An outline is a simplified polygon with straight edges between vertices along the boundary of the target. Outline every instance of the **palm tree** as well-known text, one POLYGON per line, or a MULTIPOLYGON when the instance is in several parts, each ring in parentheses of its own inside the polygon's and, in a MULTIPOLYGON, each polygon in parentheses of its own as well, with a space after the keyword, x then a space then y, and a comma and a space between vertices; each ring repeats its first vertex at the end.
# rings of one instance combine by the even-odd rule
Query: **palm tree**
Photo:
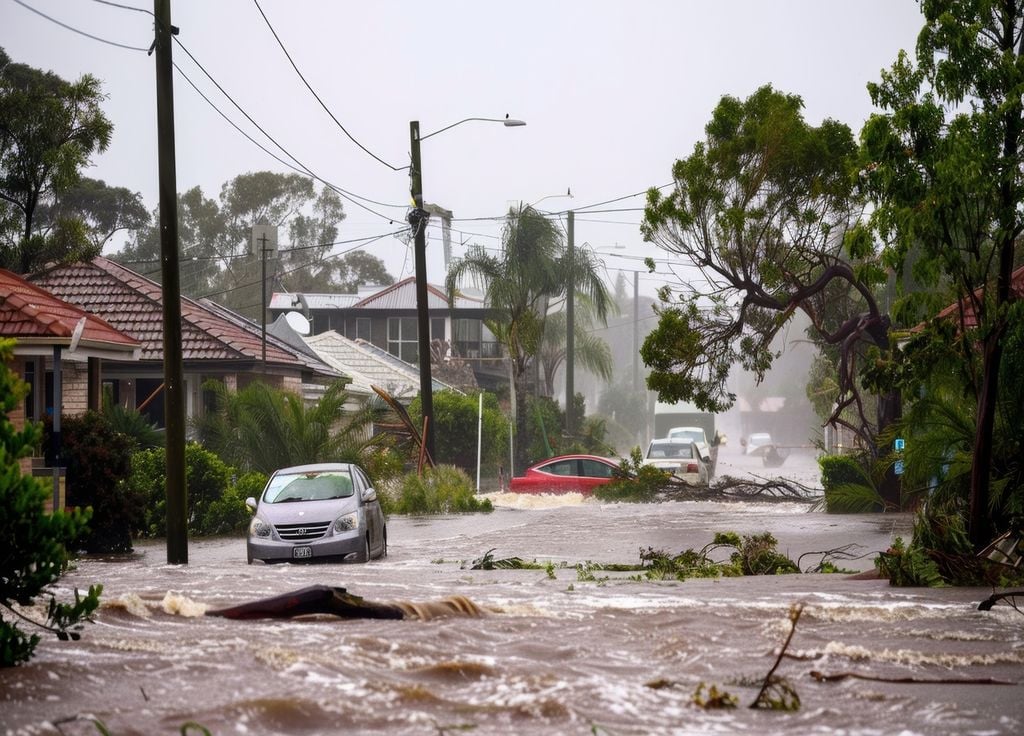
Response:
MULTIPOLYGON (((575 360, 588 371, 607 382, 612 381, 614 364, 610 347, 606 341, 592 333, 594 319, 592 310, 584 300, 577 300, 574 322, 576 329, 574 344, 575 360)), ((558 310, 547 317, 539 355, 543 377, 543 392, 548 396, 553 396, 555 392, 555 375, 567 358, 566 332, 567 324, 567 312, 558 310)))
POLYGON ((599 266, 589 250, 574 250, 571 260, 555 224, 529 206, 521 205, 508 212, 503 232, 501 255, 496 255, 479 246, 471 246, 465 256, 452 263, 446 276, 446 288, 451 302, 464 278, 469 277, 484 290, 487 305, 494 316, 484 322, 508 352, 512 405, 517 441, 515 447, 516 466, 522 467, 525 463, 527 425, 525 413, 518 409, 525 406, 528 369, 540 351, 549 301, 564 296, 568 283, 574 283, 576 292, 592 302, 597 316, 604 321, 611 298, 599 274, 599 266))
POLYGON ((195 421, 193 427, 200 442, 231 465, 268 474, 281 467, 322 462, 362 462, 365 451, 376 444, 369 430, 378 410, 367 408, 342 418, 342 409, 348 398, 342 381, 332 384, 314 405, 307 407, 299 395, 273 388, 261 382, 255 382, 234 394, 218 382, 209 382, 206 387, 215 392, 217 410, 195 421))

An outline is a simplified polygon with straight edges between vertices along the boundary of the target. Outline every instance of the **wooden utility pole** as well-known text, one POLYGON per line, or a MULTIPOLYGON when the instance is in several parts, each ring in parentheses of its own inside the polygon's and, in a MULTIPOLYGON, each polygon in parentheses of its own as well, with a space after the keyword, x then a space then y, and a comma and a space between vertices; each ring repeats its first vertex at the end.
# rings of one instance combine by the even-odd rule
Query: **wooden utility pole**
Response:
POLYGON ((166 459, 165 464, 165 487, 167 507, 167 564, 188 564, 186 468, 185 464, 185 425, 183 363, 181 331, 181 306, 178 253, 178 228, 173 97, 172 35, 176 31, 171 24, 170 0, 154 0, 158 136, 159 204, 164 342, 165 430, 166 459))

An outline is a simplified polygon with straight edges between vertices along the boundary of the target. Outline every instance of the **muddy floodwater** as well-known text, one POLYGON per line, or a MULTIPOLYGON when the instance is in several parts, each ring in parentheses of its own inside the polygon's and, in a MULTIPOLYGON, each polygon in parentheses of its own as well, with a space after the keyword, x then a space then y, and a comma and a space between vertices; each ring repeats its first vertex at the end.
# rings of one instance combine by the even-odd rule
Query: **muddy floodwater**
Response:
MULTIPOLYGON (((30 664, 0 671, 0 734, 96 734, 95 717, 113 734, 176 734, 184 722, 198 722, 215 734, 907 734, 1020 734, 1024 723, 1024 616, 1005 604, 977 611, 991 589, 897 589, 882 580, 820 574, 682 581, 640 581, 630 572, 577 571, 580 563, 638 563, 640 550, 651 547, 673 553, 706 545, 716 531, 775 534, 781 551, 808 569, 827 550, 851 544, 862 557, 841 562, 849 571, 871 570, 873 556, 899 535, 909 539, 911 518, 903 514, 830 516, 797 504, 712 503, 604 504, 591 500, 493 494, 494 514, 389 519, 389 556, 365 565, 246 565, 243 538, 190 541, 188 566, 168 566, 163 542, 139 544, 130 560, 84 559, 61 582, 62 590, 103 583, 103 605, 77 643, 44 638, 30 664), (235 621, 201 615, 205 611, 313 585, 341 586, 368 600, 428 602, 459 594, 478 604, 484 615, 395 621, 343 620, 321 615, 292 620, 235 621), (789 609, 800 602, 805 608, 780 669, 802 701, 796 713, 748 709, 790 628, 789 609), (554 563, 551 570, 469 570, 471 562, 493 549, 493 557, 554 563), (692 703, 701 682, 737 696, 737 709, 705 710, 692 703), (896 683, 856 678, 818 681, 811 672, 916 680, 996 680, 1011 684, 896 683)), ((796 460, 779 473, 802 470, 796 460)))

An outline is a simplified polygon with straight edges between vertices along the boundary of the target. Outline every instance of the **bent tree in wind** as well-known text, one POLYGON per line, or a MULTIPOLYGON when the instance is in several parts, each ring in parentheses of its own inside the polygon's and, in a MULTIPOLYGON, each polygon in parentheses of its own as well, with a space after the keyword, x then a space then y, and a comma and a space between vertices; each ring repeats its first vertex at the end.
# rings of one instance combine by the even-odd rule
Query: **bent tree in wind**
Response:
MULTIPOLYGON (((770 344, 799 309, 809 317, 816 342, 834 353, 839 367, 835 408, 826 422, 850 428, 876 456, 883 450, 877 446, 878 433, 900 416, 901 404, 898 393, 878 397, 875 416, 870 416, 858 379, 858 369, 870 353, 889 353, 891 319, 879 309, 873 289, 886 280, 870 238, 858 227, 864 204, 855 187, 856 144, 848 127, 831 119, 814 128, 803 120, 801 99, 763 86, 745 101, 723 96, 691 155, 673 164, 674 187, 667 193, 650 189, 642 229, 645 239, 678 256, 684 264, 676 290, 662 289, 659 325, 646 339, 640 353, 651 371, 647 384, 665 401, 691 401, 707 411, 724 411, 736 401, 725 380, 736 363, 762 380, 777 356, 770 344)), ((899 503, 894 483, 882 491, 885 502, 899 503)))

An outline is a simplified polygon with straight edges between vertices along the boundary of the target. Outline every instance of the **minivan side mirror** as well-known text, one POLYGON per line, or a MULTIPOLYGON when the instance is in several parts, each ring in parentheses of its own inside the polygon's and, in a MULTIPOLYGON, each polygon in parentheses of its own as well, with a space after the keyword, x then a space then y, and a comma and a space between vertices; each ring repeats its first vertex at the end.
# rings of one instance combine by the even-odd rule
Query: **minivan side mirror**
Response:
POLYGON ((245 501, 245 505, 252 510, 255 511, 257 507, 257 503, 254 497, 248 497, 245 501))
POLYGON ((377 495, 375 489, 370 488, 363 491, 362 496, 363 502, 368 503, 373 502, 377 500, 377 495))

